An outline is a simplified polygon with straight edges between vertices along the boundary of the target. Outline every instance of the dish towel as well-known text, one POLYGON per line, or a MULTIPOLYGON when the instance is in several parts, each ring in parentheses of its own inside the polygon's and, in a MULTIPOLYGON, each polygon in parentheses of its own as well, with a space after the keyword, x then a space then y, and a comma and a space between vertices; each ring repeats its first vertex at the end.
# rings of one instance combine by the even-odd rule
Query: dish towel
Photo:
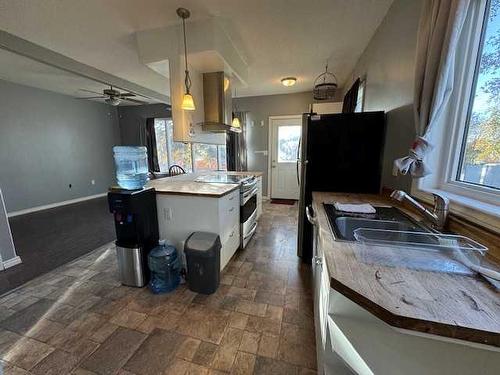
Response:
POLYGON ((338 211, 353 213, 369 214, 373 214, 377 212, 376 211, 374 207, 370 204, 345 204, 337 202, 335 202, 334 205, 335 209, 338 211))

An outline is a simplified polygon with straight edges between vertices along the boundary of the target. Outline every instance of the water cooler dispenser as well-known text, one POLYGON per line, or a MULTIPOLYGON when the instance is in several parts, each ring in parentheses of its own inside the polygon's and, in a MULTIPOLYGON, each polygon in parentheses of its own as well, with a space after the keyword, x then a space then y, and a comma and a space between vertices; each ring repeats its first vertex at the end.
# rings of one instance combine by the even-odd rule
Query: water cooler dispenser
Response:
POLYGON ((149 282, 149 273, 147 263, 147 258, 149 251, 157 245, 159 237, 156 204, 156 198, 154 189, 150 189, 131 190, 111 189, 108 193, 108 200, 110 212, 113 213, 117 238, 116 243, 116 248, 120 275, 120 279, 123 285, 138 287, 143 287, 149 282))

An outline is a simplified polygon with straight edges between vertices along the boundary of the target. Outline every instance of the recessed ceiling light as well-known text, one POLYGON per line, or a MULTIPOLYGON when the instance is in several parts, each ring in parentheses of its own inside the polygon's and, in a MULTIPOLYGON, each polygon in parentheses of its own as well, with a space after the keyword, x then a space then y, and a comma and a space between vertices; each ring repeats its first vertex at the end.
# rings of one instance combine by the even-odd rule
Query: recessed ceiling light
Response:
POLYGON ((288 87, 292 86, 296 83, 297 79, 298 78, 292 77, 286 77, 282 79, 281 78, 281 82, 284 86, 288 87))

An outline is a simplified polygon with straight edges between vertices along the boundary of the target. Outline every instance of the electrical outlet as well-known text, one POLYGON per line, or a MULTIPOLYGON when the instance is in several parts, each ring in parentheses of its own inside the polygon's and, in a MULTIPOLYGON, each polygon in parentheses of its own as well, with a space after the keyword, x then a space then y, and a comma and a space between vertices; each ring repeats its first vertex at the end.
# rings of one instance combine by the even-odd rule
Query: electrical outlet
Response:
POLYGON ((95 179, 91 180, 91 185, 95 185, 95 180, 93 180, 95 179))

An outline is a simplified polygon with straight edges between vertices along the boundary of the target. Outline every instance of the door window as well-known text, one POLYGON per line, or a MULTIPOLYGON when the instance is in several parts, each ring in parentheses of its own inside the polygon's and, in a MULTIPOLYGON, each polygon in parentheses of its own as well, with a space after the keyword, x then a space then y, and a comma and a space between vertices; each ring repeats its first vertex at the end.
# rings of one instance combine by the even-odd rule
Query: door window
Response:
POLYGON ((295 125, 288 125, 284 126, 278 126, 278 163, 295 163, 297 159, 297 153, 299 145, 299 141, 301 134, 301 126, 295 125))

